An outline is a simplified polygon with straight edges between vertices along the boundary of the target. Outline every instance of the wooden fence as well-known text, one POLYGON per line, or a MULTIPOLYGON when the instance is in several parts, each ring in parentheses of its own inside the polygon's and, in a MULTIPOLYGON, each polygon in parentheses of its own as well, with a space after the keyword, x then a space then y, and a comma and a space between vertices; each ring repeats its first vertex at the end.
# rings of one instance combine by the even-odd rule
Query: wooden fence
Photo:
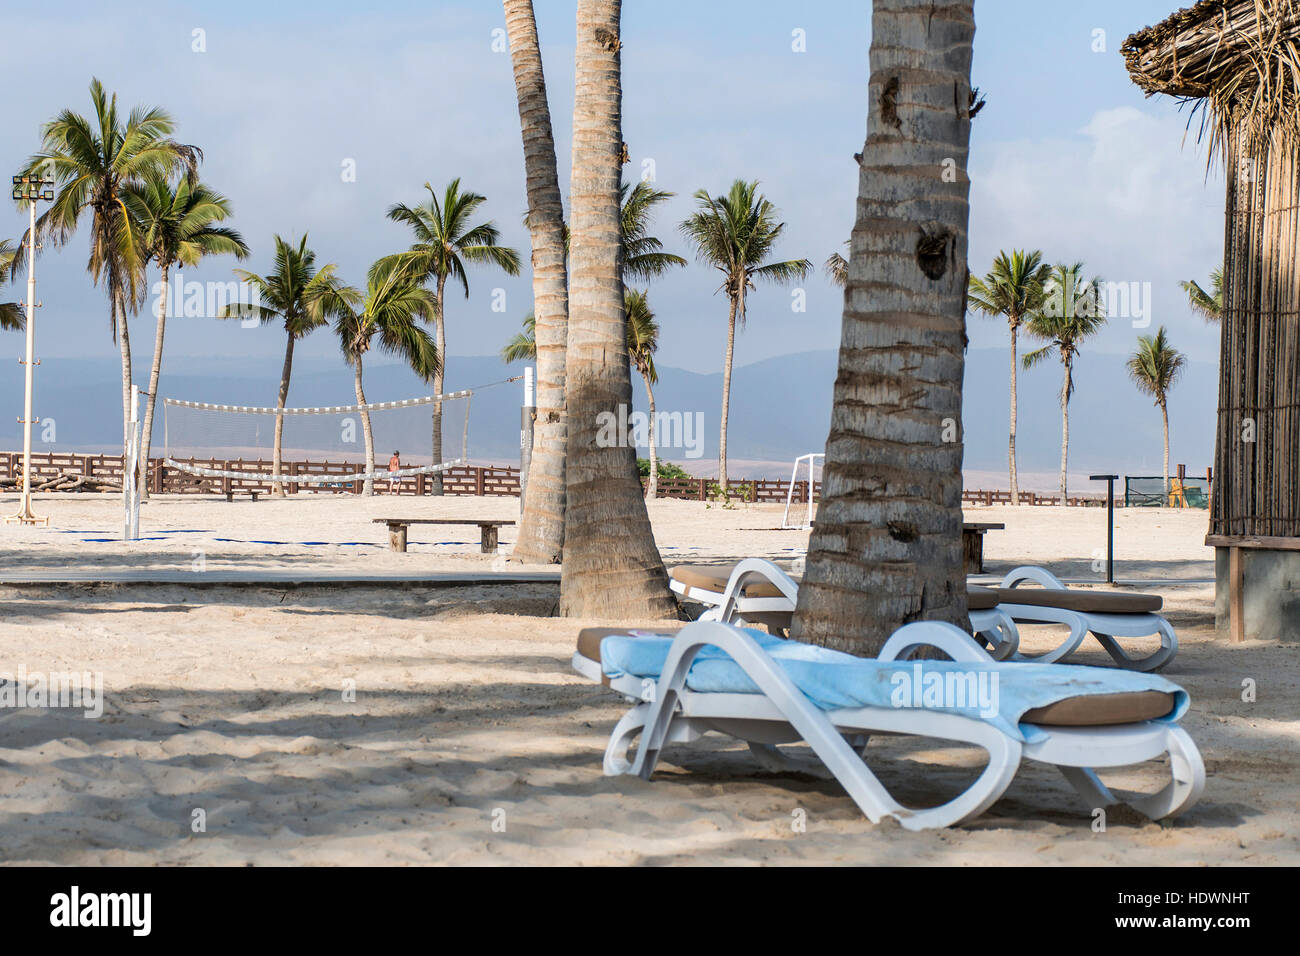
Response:
MULTIPOLYGON (((273 486, 265 480, 198 476, 165 465, 161 459, 150 458, 148 486, 151 494, 208 494, 234 492, 272 492, 273 486)), ((65 473, 97 477, 120 483, 123 468, 121 455, 53 453, 32 453, 32 486, 65 473)), ((491 466, 459 466, 443 472, 444 493, 450 495, 519 496, 519 468, 491 466)), ((286 489, 290 494, 309 493, 337 494, 360 493, 362 482, 344 480, 364 467, 361 462, 325 461, 282 461, 282 473, 287 479, 296 476, 338 476, 338 480, 326 483, 287 482, 286 489)), ((186 458, 181 461, 206 469, 266 474, 271 471, 271 461, 263 459, 244 459, 186 458)), ((379 494, 428 495, 434 488, 433 475, 416 475, 390 482, 386 479, 376 479, 375 490, 379 494)), ((16 479, 21 472, 22 452, 0 453, 0 477, 16 479)))
MULTIPOLYGON (((150 459, 149 488, 153 494, 208 494, 251 491, 271 492, 271 484, 262 480, 200 477, 164 465, 159 458, 150 459)), ((519 496, 519 468, 499 466, 459 466, 443 473, 444 494, 460 496, 519 496)), ((57 453, 33 453, 32 460, 33 486, 64 473, 121 481, 122 459, 121 455, 57 453)), ((325 461, 283 461, 281 470, 285 477, 338 475, 338 481, 321 484, 288 481, 287 493, 360 494, 361 482, 343 480, 364 466, 359 462, 325 461)), ((731 480, 727 498, 734 501, 785 503, 791 482, 779 479, 731 480)), ((658 481, 659 497, 700 501, 721 499, 720 491, 714 478, 673 478, 658 481)), ((381 478, 374 481, 377 494, 429 495, 434 488, 433 475, 418 475, 391 482, 381 478)), ((266 459, 209 459, 186 458, 185 462, 207 469, 267 474, 272 464, 266 459)), ((961 495, 963 504, 990 506, 1011 503, 1010 491, 968 490, 961 495)), ((15 479, 20 473, 22 452, 0 452, 0 478, 15 479)), ((1020 504, 1046 506, 1059 504, 1059 497, 1020 492, 1020 504)), ((1104 507, 1105 495, 1069 497, 1069 505, 1104 507)), ((797 481, 791 499, 797 505, 807 501, 809 482, 797 481)), ((813 501, 820 499, 821 482, 812 483, 813 501)), ((1124 507, 1123 495, 1116 497, 1116 507, 1124 507)))

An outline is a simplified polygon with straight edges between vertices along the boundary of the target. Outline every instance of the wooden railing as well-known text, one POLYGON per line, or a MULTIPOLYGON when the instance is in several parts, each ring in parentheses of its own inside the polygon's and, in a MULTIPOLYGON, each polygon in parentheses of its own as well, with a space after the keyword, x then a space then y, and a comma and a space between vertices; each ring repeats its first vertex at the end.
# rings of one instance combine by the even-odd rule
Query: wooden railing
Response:
MULTIPOLYGON (((247 479, 203 477, 166 466, 160 458, 150 458, 148 487, 151 494, 202 494, 251 491, 268 492, 274 490, 270 482, 254 478, 247 479)), ((54 453, 33 453, 31 466, 33 487, 62 474, 75 474, 101 478, 121 484, 122 455, 54 453)), ((450 495, 519 496, 519 468, 491 466, 458 466, 443 472, 444 493, 450 495)), ((284 461, 281 466, 283 476, 338 476, 338 481, 325 483, 287 482, 287 493, 360 493, 362 482, 344 480, 365 466, 359 461, 284 461)), ((264 459, 184 458, 184 462, 208 469, 264 475, 271 472, 271 461, 264 459)), ((420 495, 431 494, 434 486, 433 475, 417 475, 390 482, 382 478, 375 480, 375 492, 382 494, 420 495)), ((22 452, 0 453, 0 478, 16 479, 21 472, 22 452)))

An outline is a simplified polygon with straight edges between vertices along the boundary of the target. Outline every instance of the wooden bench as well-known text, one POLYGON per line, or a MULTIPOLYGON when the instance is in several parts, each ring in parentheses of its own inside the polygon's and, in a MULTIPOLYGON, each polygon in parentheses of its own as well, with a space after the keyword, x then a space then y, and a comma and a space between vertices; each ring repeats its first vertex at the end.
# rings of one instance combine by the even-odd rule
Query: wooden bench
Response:
POLYGON ((260 492, 255 490, 226 490, 225 495, 227 502, 233 502, 235 494, 245 494, 250 495, 253 502, 257 502, 260 492))
POLYGON ((495 553, 498 545, 498 530, 501 526, 514 525, 514 520, 445 519, 429 518, 401 519, 375 518, 372 522, 387 524, 391 549, 396 552, 407 552, 407 528, 413 524, 460 525, 478 525, 481 533, 481 552, 485 554, 495 553))
POLYGON ((964 569, 967 574, 984 573, 983 548, 983 538, 985 533, 990 530, 1005 530, 1005 525, 1001 523, 981 522, 979 523, 964 523, 962 527, 963 555, 964 569))

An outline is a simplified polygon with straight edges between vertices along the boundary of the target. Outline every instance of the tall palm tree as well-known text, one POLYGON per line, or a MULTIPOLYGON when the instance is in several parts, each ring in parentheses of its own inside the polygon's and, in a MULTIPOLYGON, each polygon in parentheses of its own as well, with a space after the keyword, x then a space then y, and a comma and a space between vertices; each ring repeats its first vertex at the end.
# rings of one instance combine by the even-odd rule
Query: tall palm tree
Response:
MULTIPOLYGON (((466 263, 494 264, 510 275, 518 274, 521 262, 517 251, 499 244, 499 230, 492 222, 470 223, 476 211, 486 200, 486 196, 470 191, 461 192, 460 179, 456 177, 446 186, 441 199, 429 183, 424 183, 430 199, 422 205, 394 204, 387 212, 389 219, 409 225, 416 239, 410 250, 411 266, 425 281, 433 281, 436 291, 435 307, 432 318, 439 357, 445 358, 445 287, 449 279, 460 281, 468 300, 469 290, 466 263)), ((442 403, 435 400, 432 418, 432 456, 435 463, 442 462, 442 403)), ((434 393, 443 394, 444 369, 441 365, 433 376, 434 393)), ((434 473, 432 494, 441 495, 443 491, 442 475, 434 473)))
POLYGON ((1023 356, 1023 368, 1029 369, 1055 354, 1063 365, 1063 382, 1060 394, 1062 414, 1062 443, 1060 467, 1060 504, 1066 506, 1068 490, 1067 472, 1069 429, 1068 405, 1074 389, 1073 365, 1084 341, 1099 332, 1106 322, 1105 306, 1100 293, 1102 281, 1099 277, 1084 281, 1082 262, 1070 265, 1060 264, 1053 267, 1045 285, 1045 297, 1042 309, 1027 319, 1026 330, 1029 335, 1048 344, 1023 356))
MULTIPOLYGON (((21 244, 8 240, 0 240, 0 286, 14 280, 21 255, 21 244)), ((0 330, 25 330, 25 315, 23 302, 0 302, 0 330)))
MULTIPOLYGON (((330 294, 342 287, 333 263, 316 267, 316 253, 307 247, 308 236, 304 234, 295 246, 278 235, 274 236, 275 251, 272 271, 265 276, 238 269, 234 273, 257 293, 257 303, 235 304, 227 307, 220 318, 257 318, 263 325, 279 320, 286 334, 286 348, 277 397, 277 414, 275 427, 272 472, 275 477, 281 474, 284 415, 290 384, 295 344, 316 329, 329 324, 326 305, 330 294)), ((283 483, 275 482, 274 494, 281 497, 287 495, 283 483)))
POLYGON ((29 159, 24 174, 51 174, 58 189, 52 207, 38 219, 37 233, 60 245, 69 240, 87 210, 91 217, 91 249, 87 267, 96 285, 103 279, 110 302, 110 328, 121 354, 124 455, 128 439, 132 374, 128 314, 137 308, 144 295, 144 256, 124 205, 124 190, 153 173, 168 175, 182 170, 193 180, 202 151, 170 139, 175 123, 165 111, 156 107, 134 107, 123 123, 114 95, 108 95, 97 78, 90 85, 93 114, 89 118, 65 109, 42 127, 42 148, 29 159))
MULTIPOLYGON (((374 346, 405 361, 423 381, 430 382, 440 372, 442 362, 434 340, 416 320, 431 318, 437 307, 433 293, 423 287, 423 273, 411 268, 406 255, 381 258, 370 267, 365 293, 348 286, 325 293, 325 307, 334 320, 334 329, 345 359, 353 369, 356 398, 362 423, 365 446, 365 471, 368 477, 375 469, 374 439, 363 386, 363 356, 374 346)), ((363 496, 373 496, 373 478, 367 477, 363 484, 363 496)))
POLYGON ((1206 321, 1217 322, 1222 318, 1223 300, 1222 268, 1215 268, 1210 274, 1211 292, 1206 292, 1195 280, 1180 281, 1180 286, 1188 296, 1189 305, 1193 311, 1202 316, 1206 321))
POLYGON ((528 202, 528 225, 532 250, 532 284, 536 321, 537 409, 526 496, 512 558, 529 563, 558 563, 564 541, 565 469, 567 426, 565 387, 568 316, 568 289, 564 217, 555 150, 535 17, 531 0, 503 0, 521 127, 528 202))
POLYGON ((138 483, 142 497, 148 497, 149 454, 163 350, 167 312, 169 274, 172 267, 195 266, 204 256, 229 254, 243 260, 248 254, 248 247, 238 232, 219 224, 230 216, 230 200, 203 184, 184 177, 173 183, 171 178, 155 171, 146 175, 140 182, 129 184, 123 192, 124 204, 139 233, 140 255, 147 261, 154 261, 160 269, 160 276, 155 343, 141 437, 138 483))
POLYGON ((767 260, 784 231, 785 223, 776 221, 777 210, 758 190, 758 181, 735 180, 727 195, 715 197, 702 189, 695 192, 698 210, 680 225, 682 233, 695 247, 698 258, 722 272, 724 279, 719 289, 727 294, 729 301, 728 337, 724 365, 719 467, 719 485, 725 496, 728 484, 727 445, 729 398, 737 322, 743 329, 746 318, 746 296, 757 278, 782 284, 804 278, 813 264, 806 259, 771 262, 767 260))
POLYGON ((1187 357, 1168 342, 1165 326, 1160 326, 1155 336, 1139 336, 1137 348, 1126 363, 1131 378, 1141 393, 1155 397, 1155 405, 1161 409, 1163 429, 1163 455, 1162 474, 1164 478, 1164 495, 1162 500, 1168 500, 1169 488, 1169 422, 1167 406, 1168 393, 1184 370, 1187 362, 1187 357))
POLYGON ((570 314, 566 382, 570 434, 567 442, 565 536, 561 583, 561 614, 573 617, 623 619, 676 617, 677 609, 648 518, 634 448, 624 435, 617 441, 605 441, 602 424, 632 403, 623 295, 620 190, 622 157, 620 47, 620 0, 578 0, 571 195, 571 243, 570 314))
POLYGON ((518 333, 502 348, 501 353, 502 360, 507 364, 520 361, 536 361, 537 357, 536 332, 536 321, 534 313, 530 312, 522 321, 522 331, 518 333))
POLYGON ((1045 294, 1044 284, 1051 272, 1051 267, 1043 263, 1041 251, 1014 250, 1009 254, 1002 250, 995 259, 991 271, 982 279, 972 275, 969 281, 967 308, 991 316, 1006 317, 1010 333, 1011 358, 1010 373, 1009 473, 1011 504, 1020 505, 1019 495, 1016 443, 1018 412, 1017 380, 1018 376, 1017 334, 1021 323, 1035 315, 1041 308, 1045 294))
POLYGON ((657 372, 653 356, 657 350, 659 330, 655 315, 647 301, 648 290, 625 289, 625 310, 627 317, 627 349, 630 362, 642 376, 647 396, 649 426, 647 430, 650 468, 645 496, 649 501, 657 497, 657 469, 658 465, 655 426, 655 400, 652 386, 657 383, 657 372))
POLYGON ((947 441, 950 422, 961 422, 967 239, 970 63, 974 26, 971 0, 873 0, 867 134, 860 164, 859 189, 821 498, 792 629, 796 638, 872 656, 903 622, 930 619, 968 626, 961 544, 961 441, 947 441), (955 164, 958 176, 943 176, 955 164))

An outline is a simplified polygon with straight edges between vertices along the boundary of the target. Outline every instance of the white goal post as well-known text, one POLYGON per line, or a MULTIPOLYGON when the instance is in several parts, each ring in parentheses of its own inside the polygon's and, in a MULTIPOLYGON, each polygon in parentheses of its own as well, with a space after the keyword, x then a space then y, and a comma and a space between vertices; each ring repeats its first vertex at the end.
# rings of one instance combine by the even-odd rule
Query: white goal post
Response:
POLYGON ((808 529, 812 527, 814 509, 813 502, 813 487, 815 479, 815 470, 820 458, 824 464, 825 453, 812 453, 799 456, 795 460, 787 493, 786 504, 782 525, 783 529, 808 529), (806 518, 804 524, 796 525, 790 523, 790 513, 793 502, 793 496, 801 464, 806 462, 808 473, 806 518))

